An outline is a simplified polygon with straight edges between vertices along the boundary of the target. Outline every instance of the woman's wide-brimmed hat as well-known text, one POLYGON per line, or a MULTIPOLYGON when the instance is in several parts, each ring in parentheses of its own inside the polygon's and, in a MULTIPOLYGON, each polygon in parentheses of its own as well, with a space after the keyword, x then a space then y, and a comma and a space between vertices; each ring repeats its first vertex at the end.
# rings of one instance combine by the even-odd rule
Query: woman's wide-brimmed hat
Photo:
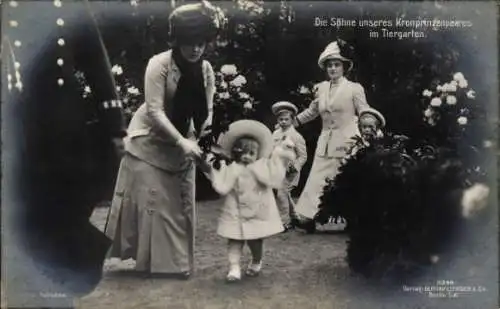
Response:
POLYGON ((284 111, 289 111, 293 113, 293 114, 297 114, 298 113, 298 109, 295 105, 290 102, 286 101, 281 101, 272 105, 271 109, 274 115, 278 115, 280 113, 284 111))
POLYGON ((170 32, 170 37, 181 44, 193 44, 210 41, 215 39, 224 22, 225 18, 220 8, 215 7, 206 1, 202 1, 201 3, 183 5, 175 9, 169 16, 170 32))
POLYGON ((342 56, 337 41, 335 41, 326 46, 326 47, 322 53, 320 55, 318 60, 318 64, 321 69, 325 69, 325 62, 328 60, 333 60, 335 59, 340 60, 348 65, 348 67, 347 71, 351 70, 353 66, 353 62, 349 59, 342 56))
POLYGON ((262 122, 246 119, 237 121, 231 124, 228 131, 222 135, 219 141, 220 146, 227 156, 230 156, 233 145, 239 139, 243 137, 249 137, 254 139, 260 144, 259 158, 268 157, 272 151, 273 145, 272 133, 262 122))
POLYGON ((386 123, 386 121, 384 117, 380 112, 373 108, 368 108, 363 110, 359 113, 359 117, 360 119, 363 115, 368 114, 374 116, 380 122, 380 126, 381 128, 385 127, 386 123))

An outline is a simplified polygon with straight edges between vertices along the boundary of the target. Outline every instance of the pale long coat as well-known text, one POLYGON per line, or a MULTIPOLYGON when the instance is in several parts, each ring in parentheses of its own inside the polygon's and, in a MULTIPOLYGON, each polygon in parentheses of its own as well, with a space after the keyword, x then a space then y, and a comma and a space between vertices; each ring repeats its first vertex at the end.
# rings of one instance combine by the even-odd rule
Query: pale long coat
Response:
POLYGON ((350 139, 359 133, 357 122, 357 117, 361 111, 369 107, 366 98, 364 88, 359 84, 342 77, 338 84, 333 84, 329 81, 325 81, 317 85, 316 97, 307 109, 296 116, 300 125, 311 121, 320 116, 322 121, 322 129, 318 138, 312 167, 304 188, 296 206, 296 212, 307 218, 313 218, 316 213, 327 177, 336 177, 341 160, 346 154, 350 139))

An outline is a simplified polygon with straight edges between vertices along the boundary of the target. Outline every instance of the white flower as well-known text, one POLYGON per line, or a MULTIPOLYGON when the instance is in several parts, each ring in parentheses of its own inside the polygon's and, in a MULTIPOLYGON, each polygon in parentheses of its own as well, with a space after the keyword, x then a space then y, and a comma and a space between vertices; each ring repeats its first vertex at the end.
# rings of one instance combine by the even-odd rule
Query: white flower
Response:
POLYGON ((439 256, 435 255, 431 255, 433 256, 430 256, 430 261, 434 264, 436 264, 439 260, 439 256))
POLYGON ((453 80, 457 82, 459 82, 463 80, 465 80, 465 79, 464 75, 460 72, 458 72, 453 75, 453 80))
POLYGON ((299 92, 301 94, 309 94, 310 92, 310 90, 306 87, 302 85, 301 87, 300 85, 299 92))
POLYGON ((486 148, 491 148, 493 146, 493 142, 489 140, 485 140, 483 143, 483 147, 486 148))
POLYGON ((227 40, 217 40, 217 46, 220 47, 225 47, 229 44, 227 40))
POLYGON ((442 85, 438 85, 436 88, 437 91, 439 92, 443 91, 443 86, 442 85))
POLYGON ((424 111, 424 116, 429 117, 431 117, 433 115, 433 111, 429 108, 424 111))
POLYGON ((223 81, 223 82, 220 83, 220 88, 224 90, 226 90, 228 88, 228 84, 227 83, 223 81))
POLYGON ((85 86, 84 91, 86 93, 91 93, 91 88, 89 86, 85 86))
POLYGON ((15 87, 20 91, 22 91, 23 86, 22 82, 18 81, 17 83, 16 81, 15 87))
POLYGON ((136 7, 138 6, 138 0, 131 0, 130 2, 131 6, 136 7))
POLYGON ((117 92, 121 91, 121 87, 120 86, 116 86, 116 91, 119 91, 117 92))
POLYGON ((450 83, 450 85, 452 85, 456 87, 458 84, 459 83, 455 80, 452 80, 450 83))
POLYGON ((240 87, 247 83, 247 81, 245 77, 241 75, 238 75, 235 79, 230 82, 231 85, 236 87, 240 87))
POLYGON ((264 12, 264 8, 260 6, 256 8, 255 9, 254 11, 258 14, 262 14, 264 12))
POLYGON ((441 106, 442 102, 442 101, 439 97, 435 97, 431 100, 430 105, 436 107, 437 107, 441 106))
POLYGON ((130 86, 127 90, 128 93, 131 94, 137 95, 140 94, 139 89, 133 86, 131 88, 130 86))
POLYGON ((475 94, 476 94, 474 90, 469 90, 466 94, 467 98, 471 99, 475 99, 475 94))
POLYGON ((116 75, 120 75, 124 72, 123 71, 122 67, 118 65, 114 65, 111 69, 111 72, 116 75))
POLYGON ((461 117, 458 117, 457 122, 461 125, 466 125, 468 121, 467 117, 463 116, 459 116, 461 117))
POLYGON ((220 93, 219 96, 221 99, 228 99, 230 98, 230 94, 227 92, 222 92, 224 93, 220 93))
POLYGON ((239 92, 239 97, 242 99, 249 99, 250 95, 249 97, 249 94, 242 92, 240 94, 239 92))
POLYGON ((461 80, 458 82, 458 86, 461 88, 465 88, 469 85, 468 84, 467 80, 463 79, 465 80, 461 80))
POLYGON ((243 108, 248 109, 252 109, 253 106, 251 102, 250 101, 246 101, 243 106, 243 108))
POLYGON ((463 192, 461 203, 462 209, 462 216, 465 218, 470 218, 474 214, 483 209, 487 206, 488 198, 490 192, 490 188, 484 184, 476 183, 471 187, 467 189, 463 192))
POLYGON ((450 105, 455 105, 457 102, 457 100, 455 96, 453 95, 448 95, 446 98, 446 103, 450 105))
POLYGON ((220 70, 224 75, 232 76, 237 74, 237 67, 235 65, 231 64, 226 64, 222 66, 220 70))
POLYGON ((426 89, 425 89, 422 94, 424 97, 431 97, 432 93, 430 90, 426 89))
POLYGON ((442 91, 445 92, 455 92, 457 89, 456 85, 452 82, 450 83, 445 83, 442 87, 442 91))

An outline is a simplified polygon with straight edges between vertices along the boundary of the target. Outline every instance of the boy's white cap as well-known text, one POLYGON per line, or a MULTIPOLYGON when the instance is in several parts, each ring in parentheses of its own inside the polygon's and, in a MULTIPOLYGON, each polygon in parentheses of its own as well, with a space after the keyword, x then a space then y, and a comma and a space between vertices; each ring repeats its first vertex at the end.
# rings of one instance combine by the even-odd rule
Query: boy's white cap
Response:
POLYGON ((380 112, 373 108, 369 108, 362 110, 359 114, 359 120, 363 115, 368 114, 372 115, 375 117, 379 120, 381 128, 384 128, 386 124, 385 118, 384 117, 380 112))
POLYGON ((274 115, 277 115, 284 110, 290 111, 296 114, 298 113, 298 109, 295 105, 290 102, 286 101, 281 101, 274 104, 273 104, 271 108, 274 115))

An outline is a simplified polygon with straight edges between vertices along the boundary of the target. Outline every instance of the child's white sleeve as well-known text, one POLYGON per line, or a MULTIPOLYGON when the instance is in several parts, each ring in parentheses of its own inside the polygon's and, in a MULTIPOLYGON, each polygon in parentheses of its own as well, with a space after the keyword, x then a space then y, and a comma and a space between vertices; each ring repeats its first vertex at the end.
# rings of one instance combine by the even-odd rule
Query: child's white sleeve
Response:
POLYGON ((263 158, 255 162, 252 166, 252 170, 257 180, 264 185, 269 187, 278 189, 282 187, 283 185, 286 174, 287 165, 290 161, 294 159, 295 154, 291 151, 282 147, 276 147, 275 149, 269 158, 263 158))
POLYGON ((215 191, 221 195, 227 195, 233 188, 237 178, 237 167, 234 163, 228 166, 223 163, 222 162, 219 171, 214 168, 211 169, 210 176, 209 178, 215 191))

